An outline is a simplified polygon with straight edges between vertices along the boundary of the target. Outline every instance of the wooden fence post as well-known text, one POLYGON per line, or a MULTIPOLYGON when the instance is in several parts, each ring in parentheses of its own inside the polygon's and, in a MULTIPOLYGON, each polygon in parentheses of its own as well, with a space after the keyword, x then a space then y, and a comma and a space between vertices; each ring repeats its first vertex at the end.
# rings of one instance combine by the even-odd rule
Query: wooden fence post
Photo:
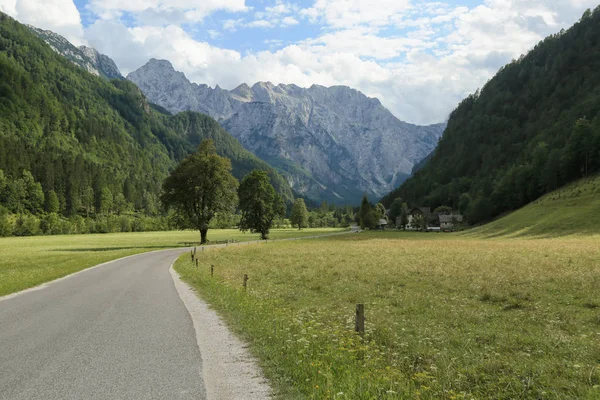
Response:
POLYGON ((196 261, 196 266, 198 269, 199 264, 198 261, 197 257, 195 261, 196 261))
POLYGON ((356 316, 355 331, 361 335, 362 336, 364 335, 365 329, 365 319, 364 304, 357 304, 356 307, 356 316))
POLYGON ((194 260, 194 255, 192 250, 190 251, 191 255, 191 259, 193 263, 194 260))
POLYGON ((245 291, 247 289, 247 285, 248 279, 249 279, 247 274, 244 274, 243 283, 243 287, 245 291))
POLYGON ((195 259, 196 257, 196 247, 194 247, 194 253, 193 251, 194 257, 195 259))
POLYGON ((211 265, 210 274, 211 272, 211 277, 213 277, 214 273, 214 265, 211 265))

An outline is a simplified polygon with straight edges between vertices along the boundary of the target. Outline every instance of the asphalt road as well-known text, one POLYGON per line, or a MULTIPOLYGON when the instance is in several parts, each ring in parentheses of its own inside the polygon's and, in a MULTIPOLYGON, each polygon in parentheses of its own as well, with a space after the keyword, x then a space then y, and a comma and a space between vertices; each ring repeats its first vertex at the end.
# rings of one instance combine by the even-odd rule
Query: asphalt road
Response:
POLYGON ((206 399, 202 374, 202 362, 191 318, 175 288, 169 270, 171 264, 183 250, 170 250, 139 255, 86 271, 49 285, 42 289, 28 292, 0 301, 0 399, 206 399))

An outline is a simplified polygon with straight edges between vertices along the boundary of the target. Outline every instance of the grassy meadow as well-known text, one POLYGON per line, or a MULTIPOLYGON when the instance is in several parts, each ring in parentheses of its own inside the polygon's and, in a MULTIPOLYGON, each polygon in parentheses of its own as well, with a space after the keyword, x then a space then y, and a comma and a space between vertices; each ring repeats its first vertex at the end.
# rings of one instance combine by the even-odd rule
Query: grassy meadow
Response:
POLYGON ((498 220, 467 232, 467 235, 482 237, 510 236, 521 237, 529 236, 546 237, 554 237, 572 235, 579 235, 600 234, 600 175, 585 178, 546 195, 534 202, 498 220))
POLYGON ((176 269, 224 318, 230 327, 247 341, 281 398, 346 399, 600 399, 600 236, 545 239, 490 239, 466 238, 458 235, 385 232, 339 236, 325 239, 274 243, 262 246, 217 249, 201 254, 199 270, 185 256, 177 261, 176 269), (353 332, 356 303, 364 303, 366 310, 366 332, 364 340, 353 332), (247 292, 242 289, 243 273, 249 275, 247 292), (215 265, 215 276, 210 278, 210 264, 215 265))
MULTIPOLYGON (((194 231, 172 231, 166 232, 121 233, 108 234, 19 237, 0 238, 0 296, 5 295, 35 286, 110 260, 139 253, 182 246, 182 242, 199 242, 199 233, 194 231)), ((212 241, 231 239, 246 241, 259 239, 259 234, 243 233, 234 229, 225 230, 210 229, 207 238, 212 241)), ((293 229, 273 229, 271 238, 284 238, 333 233, 340 229, 309 229, 300 231, 293 229)))

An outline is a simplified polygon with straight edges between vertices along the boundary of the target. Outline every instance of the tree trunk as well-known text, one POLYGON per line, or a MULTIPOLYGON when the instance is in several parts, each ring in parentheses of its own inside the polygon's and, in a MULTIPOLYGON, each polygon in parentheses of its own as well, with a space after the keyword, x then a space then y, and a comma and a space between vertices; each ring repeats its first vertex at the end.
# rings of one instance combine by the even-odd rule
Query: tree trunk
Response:
POLYGON ((207 235, 208 227, 206 226, 202 226, 204 227, 200 228, 201 243, 199 244, 206 244, 207 242, 207 235))
POLYGON ((261 240, 267 240, 268 238, 266 232, 262 231, 261 232, 261 240))

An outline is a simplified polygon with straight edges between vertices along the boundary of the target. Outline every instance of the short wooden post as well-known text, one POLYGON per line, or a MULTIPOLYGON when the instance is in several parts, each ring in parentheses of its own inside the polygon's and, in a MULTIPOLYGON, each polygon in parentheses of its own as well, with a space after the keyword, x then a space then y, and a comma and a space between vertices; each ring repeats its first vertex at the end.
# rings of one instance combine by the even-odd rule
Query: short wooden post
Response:
POLYGON ((192 250, 190 251, 191 253, 191 259, 193 263, 194 260, 194 254, 192 250))
POLYGON ((211 272, 211 278, 214 274, 214 265, 211 265, 210 274, 211 272))
POLYGON ((196 267, 198 268, 199 265, 198 260, 196 257, 196 267))
POLYGON ((362 336, 364 335, 365 329, 365 319, 364 304, 357 304, 356 307, 356 316, 355 331, 361 335, 362 336))
POLYGON ((194 248, 194 257, 196 257, 196 250, 197 250, 195 246, 194 248))
POLYGON ((243 282, 243 286, 244 290, 247 290, 247 285, 248 279, 249 279, 247 274, 244 274, 243 282))

